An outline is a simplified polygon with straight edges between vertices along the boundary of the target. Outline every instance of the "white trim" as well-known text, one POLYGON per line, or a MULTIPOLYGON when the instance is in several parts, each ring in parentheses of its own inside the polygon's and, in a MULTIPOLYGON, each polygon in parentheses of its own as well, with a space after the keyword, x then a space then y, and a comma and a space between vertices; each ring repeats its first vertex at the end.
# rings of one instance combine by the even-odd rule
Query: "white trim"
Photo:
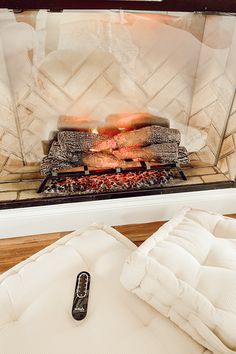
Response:
POLYGON ((188 207, 204 209, 223 214, 236 213, 236 188, 230 188, 227 189, 169 194, 127 198, 64 204, 26 208, 10 209, 0 211, 0 238, 4 238, 71 230, 75 230, 81 226, 85 226, 94 222, 110 225, 121 225, 135 223, 141 223, 162 220, 168 220, 177 212, 184 207, 188 207))

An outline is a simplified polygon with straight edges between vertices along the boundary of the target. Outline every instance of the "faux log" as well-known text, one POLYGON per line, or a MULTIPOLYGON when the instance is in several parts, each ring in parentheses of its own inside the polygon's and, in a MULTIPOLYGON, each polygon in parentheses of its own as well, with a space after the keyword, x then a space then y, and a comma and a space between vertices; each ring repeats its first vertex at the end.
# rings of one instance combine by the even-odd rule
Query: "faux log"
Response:
POLYGON ((52 144, 48 156, 43 159, 41 166, 41 172, 44 176, 50 174, 54 171, 59 171, 73 168, 85 165, 97 168, 115 168, 119 167, 125 169, 139 166, 139 162, 131 161, 124 161, 128 159, 147 161, 153 160, 164 163, 168 163, 178 159, 182 163, 188 163, 188 155, 187 150, 183 147, 179 147, 180 137, 180 131, 173 129, 155 125, 120 133, 111 138, 106 135, 96 134, 87 132, 73 131, 60 131, 57 135, 57 139, 52 144), (113 150, 118 148, 120 150, 113 150))
POLYGON ((73 130, 77 131, 92 132, 95 128, 99 131, 105 130, 106 131, 111 132, 111 136, 113 136, 112 132, 116 131, 116 134, 119 133, 119 129, 123 129, 128 130, 138 129, 146 126, 155 125, 166 127, 170 126, 169 120, 165 118, 156 116, 149 113, 125 113, 121 114, 117 114, 109 115, 106 119, 106 121, 95 120, 89 117, 64 115, 59 117, 58 122, 58 130, 73 130))
POLYGON ((71 152, 66 149, 62 148, 58 141, 54 141, 51 146, 49 153, 46 157, 43 158, 41 165, 41 173, 44 177, 53 173, 53 171, 58 171, 72 168, 77 167, 82 165, 82 152, 78 152, 74 153, 71 152))
POLYGON ((109 149, 118 149, 124 147, 141 147, 150 145, 154 144, 169 143, 175 143, 179 144, 181 139, 181 135, 179 130, 175 129, 167 128, 154 125, 152 126, 146 127, 131 131, 125 132, 120 133, 109 139, 105 140, 95 147, 97 151, 101 151, 109 149))
POLYGON ((93 149, 102 142, 106 140, 108 136, 104 135, 96 134, 87 132, 71 131, 61 131, 60 133, 59 131, 57 138, 61 148, 70 152, 76 152, 81 151, 85 152, 91 149, 93 149))
POLYGON ((78 165, 81 165, 82 161, 82 152, 71 152, 67 149, 66 148, 62 148, 58 141, 54 141, 51 146, 48 156, 50 158, 61 161, 68 161, 74 163, 78 165))
POLYGON ((55 159, 55 158, 44 157, 41 163, 41 172, 42 176, 52 175, 53 172, 55 171, 55 172, 66 169, 70 169, 77 166, 68 160, 67 161, 55 159))
POLYGON ((41 164, 41 174, 44 176, 50 175, 54 172, 58 172, 62 170, 72 169, 77 167, 86 165, 90 167, 106 169, 110 169, 121 168, 126 169, 140 166, 140 162, 120 160, 115 157, 115 156, 104 153, 97 152, 92 153, 81 153, 81 161, 76 162, 72 162, 68 160, 67 161, 60 159, 61 160, 54 158, 44 157, 41 164))
POLYGON ((92 132, 93 129, 97 128, 98 124, 99 126, 99 121, 84 117, 78 116, 72 116, 64 115, 59 117, 57 125, 59 130, 75 130, 87 132, 92 132))
POLYGON ((117 128, 113 126, 111 126, 104 124, 100 124, 97 128, 98 133, 102 135, 106 135, 108 139, 109 138, 110 138, 120 133, 121 131, 117 128))
POLYGON ((188 165, 190 161, 189 160, 188 152, 186 148, 182 146, 179 146, 178 151, 178 162, 182 165, 188 165))
POLYGON ((136 148, 122 148, 119 150, 114 150, 113 153, 118 159, 133 159, 141 161, 149 161, 154 160, 158 162, 165 163, 176 161, 178 157, 178 144, 176 143, 165 143, 161 144, 156 144, 150 145, 146 147, 136 148))
POLYGON ((140 163, 132 161, 126 161, 119 159, 112 155, 100 152, 93 152, 95 153, 90 152, 92 153, 83 154, 83 164, 84 164, 90 167, 100 168, 104 169, 109 168, 121 168, 126 169, 134 167, 139 167, 140 163))
POLYGON ((117 128, 122 129, 130 130, 137 129, 148 126, 152 125, 156 125, 165 127, 169 128, 170 124, 168 119, 161 117, 155 116, 151 114, 147 113, 125 113, 121 114, 114 114, 107 117, 106 122, 107 124, 117 128))

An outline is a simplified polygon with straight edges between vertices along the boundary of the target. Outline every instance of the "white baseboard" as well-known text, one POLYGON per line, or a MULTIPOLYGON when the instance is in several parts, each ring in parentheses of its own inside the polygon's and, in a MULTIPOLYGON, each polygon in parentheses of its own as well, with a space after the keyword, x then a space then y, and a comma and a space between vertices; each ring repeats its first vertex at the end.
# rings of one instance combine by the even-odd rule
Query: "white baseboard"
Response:
POLYGON ((0 238, 5 238, 46 233, 71 230, 96 222, 111 225, 121 225, 133 223, 142 223, 160 220, 168 220, 178 211, 184 207, 189 207, 207 210, 222 214, 236 213, 236 188, 228 188, 230 189, 215 190, 169 194, 127 198, 64 204, 26 208, 10 209, 0 211, 0 238))

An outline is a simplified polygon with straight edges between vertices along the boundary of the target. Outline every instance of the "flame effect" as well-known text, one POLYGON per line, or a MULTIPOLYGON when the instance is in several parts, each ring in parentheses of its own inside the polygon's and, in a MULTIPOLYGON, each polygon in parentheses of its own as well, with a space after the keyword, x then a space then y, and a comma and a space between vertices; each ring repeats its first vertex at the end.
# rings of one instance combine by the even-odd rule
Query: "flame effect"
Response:
POLYGON ((166 184, 174 177, 172 171, 168 171, 163 169, 164 170, 152 170, 135 172, 119 173, 86 176, 58 178, 49 182, 45 190, 46 193, 69 194, 77 194, 81 195, 86 194, 94 194, 107 192, 108 193, 115 192, 147 189, 155 187, 160 187, 166 184))

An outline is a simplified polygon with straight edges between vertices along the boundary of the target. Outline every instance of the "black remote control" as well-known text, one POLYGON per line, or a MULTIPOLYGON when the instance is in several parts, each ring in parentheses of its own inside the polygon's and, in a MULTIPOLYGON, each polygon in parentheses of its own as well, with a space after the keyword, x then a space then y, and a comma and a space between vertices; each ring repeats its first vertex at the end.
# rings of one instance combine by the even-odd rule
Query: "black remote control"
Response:
POLYGON ((88 272, 84 271, 78 274, 76 282, 74 297, 72 309, 72 315, 75 320, 83 320, 86 316, 87 312, 88 302, 90 283, 90 275, 88 272))

